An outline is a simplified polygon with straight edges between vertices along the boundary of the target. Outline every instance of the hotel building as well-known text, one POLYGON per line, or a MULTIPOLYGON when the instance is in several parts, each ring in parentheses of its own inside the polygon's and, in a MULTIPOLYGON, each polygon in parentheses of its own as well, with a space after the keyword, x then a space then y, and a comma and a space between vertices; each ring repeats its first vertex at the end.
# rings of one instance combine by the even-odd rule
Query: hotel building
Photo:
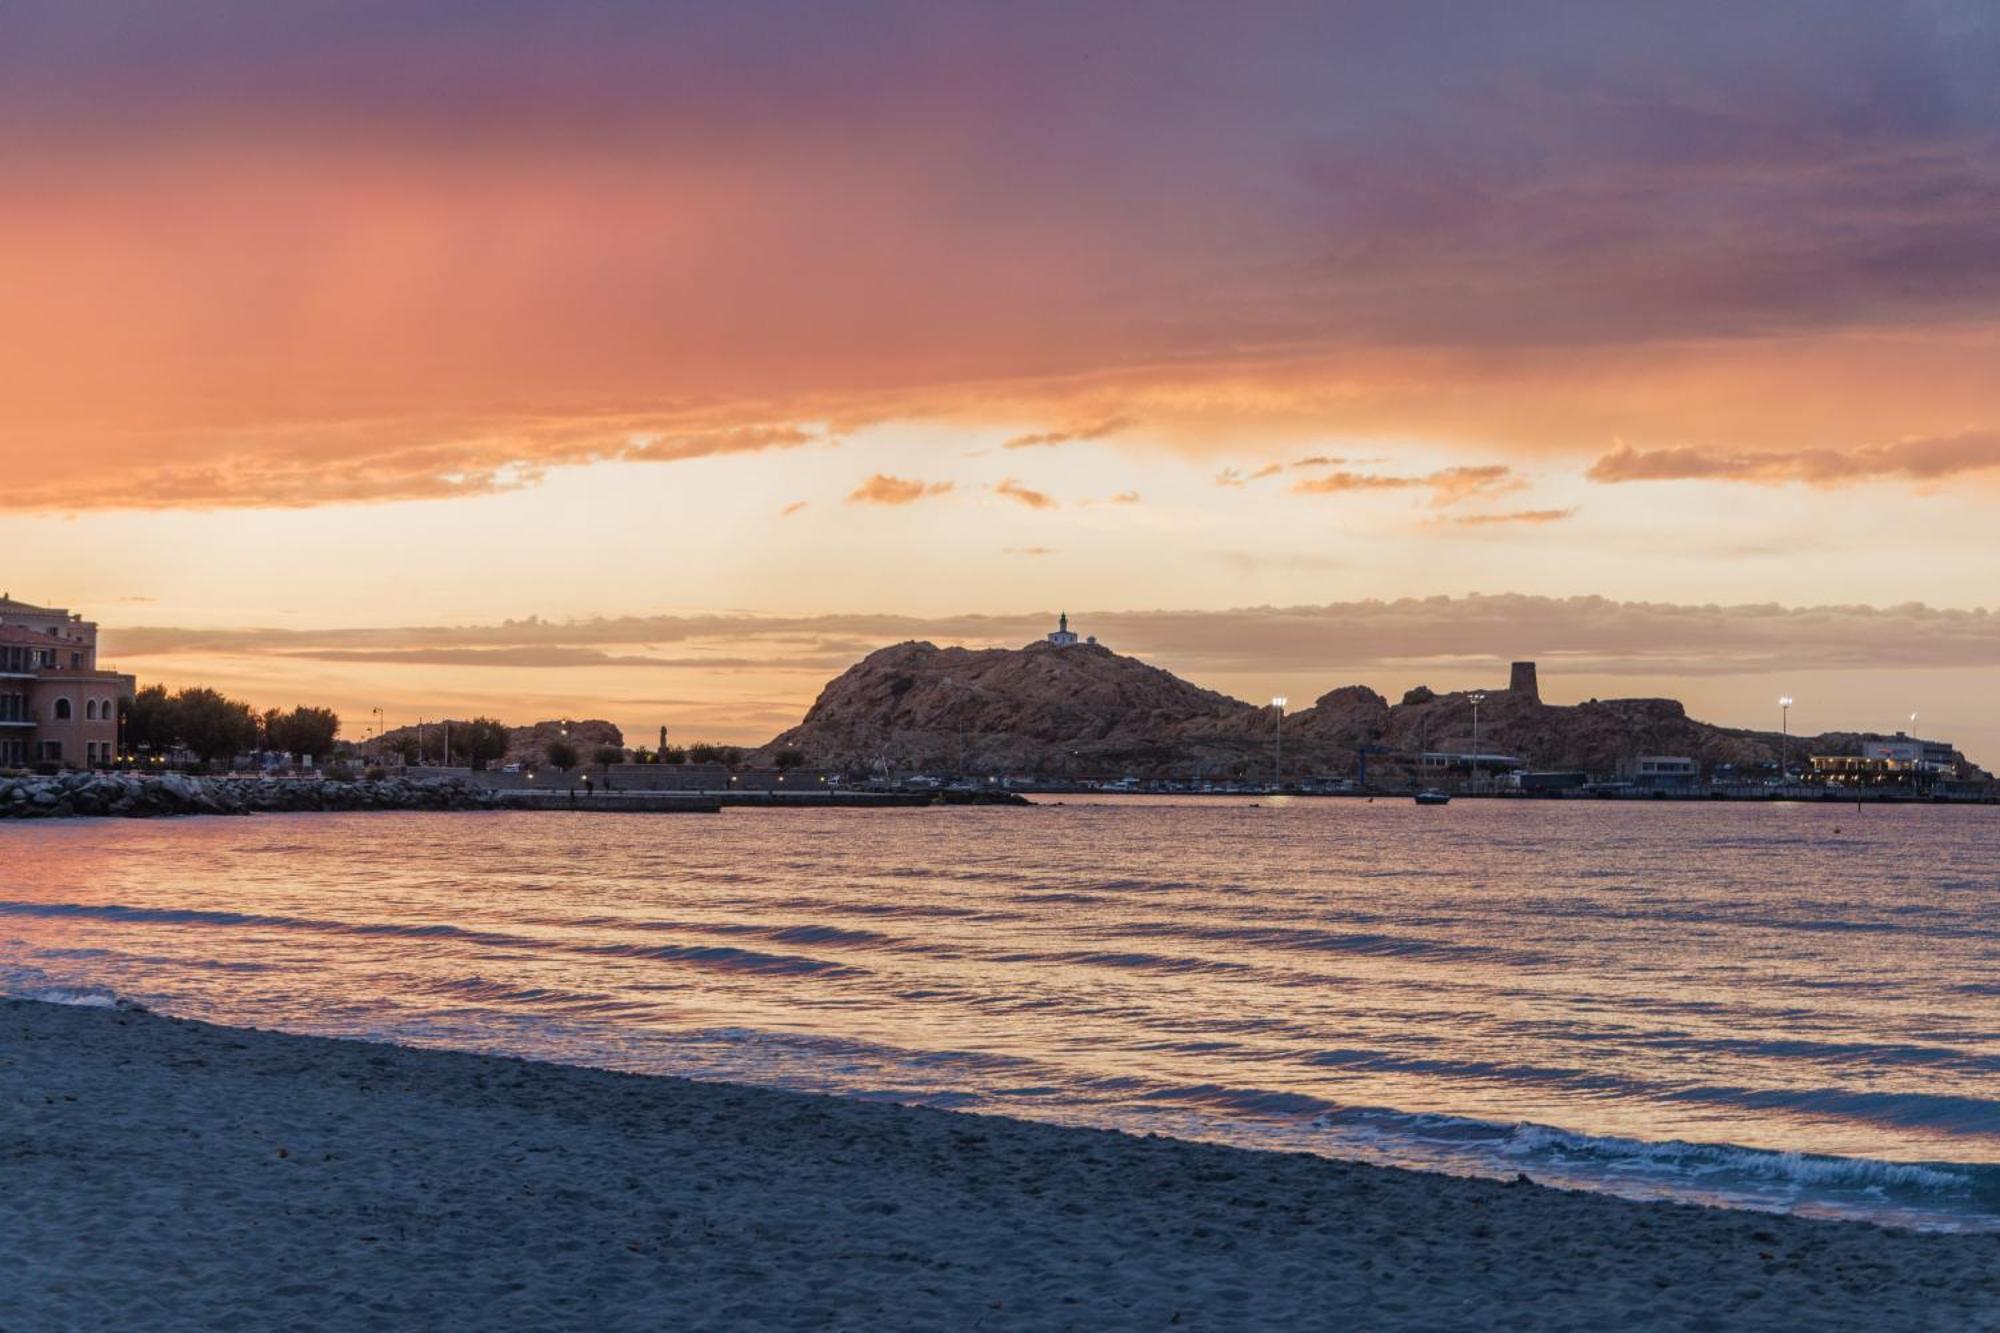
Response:
POLYGON ((112 763, 118 752, 120 702, 134 694, 134 677, 98 668, 96 624, 66 610, 29 605, 0 593, 0 767, 51 763, 77 767, 112 763))

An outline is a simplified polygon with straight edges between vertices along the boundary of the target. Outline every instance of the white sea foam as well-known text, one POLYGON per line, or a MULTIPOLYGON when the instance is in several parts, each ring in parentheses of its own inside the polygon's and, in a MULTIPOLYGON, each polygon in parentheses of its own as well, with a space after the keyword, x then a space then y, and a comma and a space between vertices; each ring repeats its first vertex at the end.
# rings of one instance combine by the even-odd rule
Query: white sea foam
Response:
POLYGON ((14 997, 42 1002, 83 1007, 112 1008, 119 1006, 118 996, 108 990, 61 987, 46 987, 32 989, 17 993, 14 997))
POLYGON ((1971 1188, 1975 1182, 1968 1170, 1949 1167, 1688 1142, 1679 1140, 1649 1141, 1611 1136, 1584 1135, 1548 1126, 1524 1123, 1512 1127, 1498 1146, 1499 1152, 1516 1157, 1540 1156, 1586 1158, 1616 1170, 1618 1163, 1641 1164, 1697 1176, 1717 1175, 1820 1186, 1956 1191, 1971 1188))

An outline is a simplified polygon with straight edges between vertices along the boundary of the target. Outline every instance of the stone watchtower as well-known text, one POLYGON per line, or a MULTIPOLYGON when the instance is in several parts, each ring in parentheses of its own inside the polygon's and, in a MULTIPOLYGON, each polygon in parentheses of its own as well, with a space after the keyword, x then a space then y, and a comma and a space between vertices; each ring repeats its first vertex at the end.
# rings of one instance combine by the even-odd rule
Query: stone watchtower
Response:
POLYGON ((1532 661, 1516 661, 1511 664, 1509 691, 1540 703, 1536 663, 1532 661))

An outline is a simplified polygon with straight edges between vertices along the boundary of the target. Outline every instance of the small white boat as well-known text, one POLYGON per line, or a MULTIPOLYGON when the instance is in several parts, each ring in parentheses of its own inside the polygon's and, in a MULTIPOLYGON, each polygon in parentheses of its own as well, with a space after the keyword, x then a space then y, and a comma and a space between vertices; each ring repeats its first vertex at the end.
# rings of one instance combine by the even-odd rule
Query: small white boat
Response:
POLYGON ((1420 805, 1444 805, 1450 802, 1451 796, 1448 792, 1438 789, 1424 789, 1415 795, 1415 802, 1420 805))

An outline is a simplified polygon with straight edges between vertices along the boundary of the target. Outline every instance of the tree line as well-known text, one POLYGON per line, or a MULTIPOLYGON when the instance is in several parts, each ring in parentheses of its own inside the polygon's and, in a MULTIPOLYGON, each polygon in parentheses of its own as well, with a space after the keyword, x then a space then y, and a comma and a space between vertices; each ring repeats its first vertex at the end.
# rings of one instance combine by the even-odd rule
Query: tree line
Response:
MULTIPOLYGON (((122 741, 126 751, 162 755, 186 749, 208 766, 227 765, 239 755, 258 749, 323 762, 348 749, 337 740, 341 720, 332 709, 302 705, 289 710, 269 709, 260 713, 249 704, 207 687, 190 687, 172 692, 157 684, 142 688, 124 704, 122 741)), ((426 727, 420 733, 388 738, 389 748, 410 765, 460 763, 480 770, 502 760, 509 751, 510 730, 496 718, 478 717, 468 722, 426 727)), ((630 750, 629 760, 643 764, 740 764, 745 752, 737 746, 700 742, 684 747, 630 750)), ((584 755, 566 739, 545 745, 541 761, 565 772, 582 764, 584 755)), ((629 752, 619 746, 598 746, 589 757, 598 766, 626 762, 629 752)), ((805 757, 793 749, 775 755, 778 768, 802 765, 805 757)))
POLYGON ((394 738, 389 745, 408 764, 434 764, 447 765, 453 761, 463 762, 475 770, 483 769, 507 755, 509 744, 509 730, 501 721, 488 717, 477 717, 468 722, 426 725, 419 734, 404 734, 394 738))
POLYGON ((334 754, 340 723, 337 714, 329 709, 302 705, 289 710, 269 709, 259 714, 251 705, 206 687, 190 687, 172 693, 157 683, 141 689, 123 706, 123 743, 127 750, 163 754, 183 748, 208 765, 227 764, 240 753, 260 749, 323 761, 334 754))

